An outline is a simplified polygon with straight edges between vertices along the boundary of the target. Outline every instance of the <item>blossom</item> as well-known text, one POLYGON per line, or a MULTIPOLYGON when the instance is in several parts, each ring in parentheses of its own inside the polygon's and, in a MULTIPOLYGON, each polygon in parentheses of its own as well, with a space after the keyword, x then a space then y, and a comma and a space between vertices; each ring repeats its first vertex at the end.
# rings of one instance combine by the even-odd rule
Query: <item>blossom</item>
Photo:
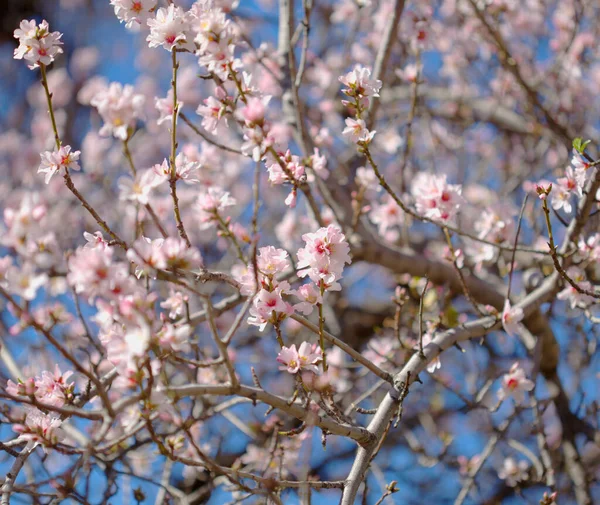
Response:
POLYGON ((337 282, 342 276, 344 264, 350 264, 349 246, 344 235, 336 225, 331 225, 321 228, 317 232, 304 234, 302 237, 307 245, 298 251, 298 276, 303 277, 308 276, 317 284, 327 289, 336 290, 340 288, 337 282))
MULTIPOLYGON (((173 105, 174 100, 173 97, 173 89, 171 88, 167 91, 167 95, 165 98, 161 98, 155 97, 155 107, 160 114, 157 124, 160 125, 166 122, 170 125, 173 119, 174 108, 173 105)), ((178 100, 176 110, 177 114, 176 121, 184 104, 182 101, 178 100)))
POLYGON ((188 352, 190 349, 189 338, 193 333, 193 328, 186 324, 176 326, 170 323, 166 323, 157 335, 160 346, 167 349, 171 349, 177 352, 188 352))
MULTIPOLYGON (((582 293, 569 283, 564 283, 566 284, 563 290, 557 294, 557 298, 560 300, 568 300, 571 307, 573 309, 577 307, 584 307, 594 301, 592 296, 582 293)), ((570 266, 566 272, 570 279, 574 281, 581 290, 594 291, 594 287, 586 278, 585 272, 576 266, 570 266)))
POLYGON ((35 394, 36 398, 41 402, 48 405, 52 405, 60 407, 69 401, 73 399, 74 384, 66 381, 73 375, 73 371, 68 371, 63 374, 57 364, 53 373, 47 371, 43 371, 40 377, 35 380, 36 389, 35 394))
POLYGON ((227 119, 226 115, 229 111, 229 106, 228 101, 233 99, 227 96, 227 93, 223 87, 220 86, 215 89, 215 97, 211 96, 204 100, 204 104, 197 107, 196 113, 203 117, 202 126, 209 132, 215 134, 221 119, 227 125, 227 119))
POLYGON ((97 109, 104 122, 104 124, 98 133, 103 136, 108 136, 112 135, 121 140, 126 140, 129 136, 129 129, 135 126, 136 119, 143 119, 143 107, 145 99, 144 95, 136 94, 133 86, 129 85, 124 86, 117 82, 113 82, 106 88, 100 89, 96 95, 90 100, 90 104, 97 109))
POLYGON ((48 22, 44 20, 37 26, 34 20, 24 20, 20 22, 20 27, 14 31, 14 37, 18 39, 20 45, 14 51, 14 59, 24 59, 30 63, 29 68, 34 69, 41 65, 48 65, 52 63, 57 55, 63 52, 62 48, 60 47, 62 34, 58 32, 50 32, 48 22))
POLYGON ((317 365, 322 359, 322 350, 316 345, 312 345, 304 341, 297 350, 295 343, 290 347, 283 346, 276 360, 283 365, 278 368, 281 370, 286 370, 293 375, 301 370, 316 373, 319 371, 317 365))
POLYGON ((135 178, 123 177, 118 181, 119 190, 120 190, 119 196, 120 200, 136 202, 143 205, 147 205, 150 200, 150 196, 154 188, 158 186, 161 181, 156 178, 156 173, 152 170, 145 170, 137 173, 135 178))
POLYGON ((249 98, 245 106, 240 111, 240 113, 248 127, 252 127, 263 124, 265 120, 266 108, 270 100, 270 95, 262 98, 254 97, 249 98))
POLYGON ((194 270, 202 267, 203 263, 202 257, 198 249, 194 247, 188 247, 184 239, 180 237, 167 237, 161 247, 166 263, 168 269, 175 270, 194 270))
POLYGON ((512 337, 519 333, 520 329, 520 323, 523 319, 524 315, 523 309, 519 307, 511 307, 511 302, 507 299, 505 302, 503 311, 502 316, 502 324, 505 331, 508 335, 512 337))
POLYGON ((230 72, 234 72, 242 67, 240 60, 234 57, 235 45, 230 43, 226 39, 221 39, 223 40, 210 42, 205 50, 200 49, 195 53, 199 56, 198 61, 199 65, 206 67, 208 72, 216 74, 220 79, 225 80, 229 79, 230 72))
POLYGON ((68 146, 61 146, 58 150, 52 151, 47 151, 40 154, 41 159, 41 163, 38 169, 38 173, 45 173, 45 183, 48 184, 54 174, 62 168, 66 171, 69 169, 76 170, 81 170, 78 161, 81 153, 78 151, 71 152, 71 147, 67 145, 68 146))
POLYGON ((244 142, 241 147, 242 153, 247 156, 251 156, 254 161, 258 162, 263 158, 269 147, 271 147, 274 143, 274 138, 269 133, 268 125, 261 126, 256 126, 252 128, 244 128, 244 142))
POLYGON ((167 8, 159 8, 154 19, 151 18, 146 21, 150 29, 150 33, 146 39, 150 48, 162 46, 170 52, 174 48, 194 51, 195 47, 191 38, 191 27, 187 16, 183 9, 171 3, 167 8))
POLYGON ((45 451, 47 446, 52 446, 64 439, 65 435, 61 427, 62 422, 56 413, 50 413, 46 414, 37 409, 28 408, 25 418, 25 424, 17 424, 13 425, 13 430, 20 434, 17 440, 25 441, 32 444, 32 446, 43 445, 45 451))
POLYGON ((278 157, 270 156, 266 165, 269 175, 269 180, 272 184, 277 185, 283 184, 289 182, 293 183, 297 182, 302 183, 305 179, 305 168, 301 162, 300 157, 292 154, 288 149, 285 153, 278 153, 278 157))
POLYGON ((350 139, 353 143, 362 143, 366 144, 370 143, 374 136, 376 132, 374 131, 370 131, 366 128, 366 124, 364 120, 360 119, 346 118, 345 122, 347 127, 343 130, 342 134, 350 139))
POLYGON ((188 296, 179 291, 177 291, 171 288, 169 293, 169 297, 164 301, 160 303, 161 308, 168 309, 169 311, 169 318, 173 319, 183 314, 183 312, 185 305, 189 298, 188 296))
POLYGON ((393 240, 397 237, 397 233, 389 234, 390 229, 400 227, 406 222, 407 216, 399 205, 388 194, 384 198, 382 203, 374 203, 369 215, 372 222, 377 225, 379 234, 389 240, 393 240))
POLYGON ((341 101, 345 105, 349 105, 353 107, 357 105, 361 108, 366 108, 369 103, 368 96, 378 97, 382 84, 380 80, 371 79, 371 71, 367 68, 357 65, 352 71, 343 76, 339 76, 339 80, 346 88, 342 89, 342 92, 356 101, 352 104, 345 100, 341 101))
POLYGON ((447 179, 445 174, 439 175, 420 173, 414 179, 412 184, 411 191, 415 201, 415 205, 418 213, 432 220, 446 222, 452 221, 456 215, 463 200, 461 194, 462 189, 460 185, 452 185, 447 183, 447 179))
POLYGON ((584 173, 591 167, 591 163, 586 160, 581 153, 580 153, 573 147, 572 152, 571 165, 576 173, 584 173))
POLYGON ((35 273, 34 266, 30 263, 24 263, 21 267, 13 266, 9 267, 5 274, 5 278, 10 292, 26 300, 30 301, 35 299, 38 289, 43 286, 48 282, 48 278, 46 274, 42 273, 35 273))
POLYGON ((83 293, 91 298, 102 292, 106 296, 112 293, 121 293, 124 288, 123 284, 129 275, 125 264, 113 264, 113 249, 100 247, 90 248, 83 247, 76 250, 74 254, 70 256, 68 263, 67 283, 73 287, 77 293, 83 293))
MULTIPOLYGON (((176 156, 175 163, 175 180, 181 180, 185 183, 190 184, 200 182, 199 175, 199 171, 202 165, 198 162, 189 160, 183 152, 181 152, 176 156)), ((169 162, 165 159, 161 164, 157 164, 153 166, 152 170, 155 176, 155 183, 158 185, 167 182, 171 179, 171 168, 169 162)))
POLYGON ((512 396, 517 404, 521 404, 524 400, 524 392, 533 390, 535 385, 532 381, 526 378, 524 370, 520 367, 518 363, 514 363, 508 373, 504 375, 502 379, 501 388, 498 392, 498 399, 503 400, 512 396))
POLYGON ((528 464, 522 460, 517 463, 514 459, 509 457, 504 460, 502 469, 498 471, 499 478, 505 480, 507 485, 514 488, 518 482, 526 480, 527 476, 528 464))
POLYGON ((306 315, 312 314, 315 305, 323 302, 321 293, 315 288, 314 284, 309 283, 301 286, 296 290, 291 292, 302 301, 294 305, 294 309, 306 315))
POLYGON ((127 259, 138 266, 135 273, 138 278, 144 274, 148 274, 152 269, 159 270, 166 268, 166 259, 162 248, 165 240, 161 238, 153 240, 147 237, 142 236, 137 239, 127 251, 127 259))
POLYGON ((571 213, 572 209, 571 198, 574 194, 580 198, 583 194, 583 185, 584 181, 580 174, 579 177, 570 166, 565 169, 565 177, 559 178, 557 179, 557 183, 553 186, 553 190, 551 193, 551 205, 556 210, 563 208, 566 213, 571 213))
POLYGON ((115 14, 121 23, 125 23, 127 29, 135 29, 145 25, 156 5, 156 0, 110 0, 110 4, 114 7, 115 14))
POLYGON ((270 246, 266 246, 259 249, 256 261, 257 261, 257 267, 262 274, 269 276, 273 276, 279 273, 283 273, 290 268, 290 263, 287 251, 270 246))
POLYGON ((253 306, 249 309, 250 316, 248 319, 248 323, 259 327, 260 331, 264 331, 267 323, 278 324, 288 316, 292 314, 294 310, 292 306, 282 298, 282 289, 277 289, 273 291, 269 291, 265 289, 261 289, 253 300, 253 306))
POLYGON ((200 193, 197 200, 196 207, 198 210, 198 218, 202 224, 200 228, 206 229, 214 225, 219 219, 220 214, 227 208, 236 205, 236 201, 229 193, 217 186, 212 186, 200 193))
POLYGON ((362 166, 357 168, 356 172, 355 181, 358 186, 364 188, 368 191, 373 193, 380 192, 382 188, 375 172, 371 167, 366 167, 362 166))
POLYGON ((88 232, 84 232, 84 237, 88 243, 83 248, 108 247, 107 242, 103 236, 102 232, 97 231, 93 234, 88 232))
POLYGON ((195 2, 190 12, 192 29, 196 34, 194 41, 198 46, 196 53, 199 65, 206 67, 209 72, 214 72, 220 79, 227 80, 230 72, 241 68, 241 61, 234 57, 235 45, 238 39, 237 29, 227 18, 224 11, 216 6, 201 2, 195 2))
POLYGON ((363 353, 364 357, 373 363, 380 367, 388 367, 396 362, 398 351, 398 340, 387 335, 382 337, 378 337, 371 339, 367 345, 367 349, 363 353))

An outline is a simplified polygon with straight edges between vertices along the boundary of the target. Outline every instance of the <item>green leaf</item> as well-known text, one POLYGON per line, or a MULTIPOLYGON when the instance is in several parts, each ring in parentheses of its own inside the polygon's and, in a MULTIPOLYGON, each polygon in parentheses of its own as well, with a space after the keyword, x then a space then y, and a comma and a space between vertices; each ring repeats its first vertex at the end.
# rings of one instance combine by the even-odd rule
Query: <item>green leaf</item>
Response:
POLYGON ((578 137, 574 139, 572 144, 574 149, 581 154, 584 152, 587 146, 591 141, 592 140, 589 140, 583 141, 582 137, 578 137))

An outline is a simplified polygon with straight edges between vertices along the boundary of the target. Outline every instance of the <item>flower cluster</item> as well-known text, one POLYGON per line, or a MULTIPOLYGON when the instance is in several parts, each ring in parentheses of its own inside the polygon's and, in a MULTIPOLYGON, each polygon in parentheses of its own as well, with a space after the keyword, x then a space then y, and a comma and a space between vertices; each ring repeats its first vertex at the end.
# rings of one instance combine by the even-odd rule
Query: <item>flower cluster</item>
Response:
POLYGON ((204 104, 197 107, 196 113, 203 118, 202 123, 203 128, 209 132, 215 134, 220 123, 228 126, 227 117, 231 112, 232 97, 228 96, 227 92, 222 86, 218 86, 215 90, 215 95, 211 96, 204 100, 204 104))
POLYGON ((306 178, 305 166, 302 164, 299 156, 294 155, 288 150, 284 153, 277 153, 277 156, 272 155, 268 156, 266 165, 269 175, 269 180, 273 185, 290 184, 293 186, 291 191, 284 202, 291 208, 295 208, 297 193, 297 187, 307 181, 306 178))
POLYGON ((417 212, 427 218, 436 221, 443 223, 448 223, 453 221, 463 201, 461 194, 462 190, 461 185, 453 185, 448 183, 446 175, 438 175, 423 173, 419 173, 413 180, 411 188, 412 195, 414 199, 417 212))
POLYGON ((268 323, 279 325, 283 320, 294 312, 292 305, 284 299, 284 295, 290 294, 290 284, 286 281, 278 281, 277 276, 287 271, 291 267, 288 253, 284 250, 270 246, 259 249, 256 261, 257 269, 256 276, 251 265, 242 272, 238 272, 238 278, 242 285, 241 293, 250 294, 258 291, 253 301, 253 305, 250 310, 249 324, 258 326, 262 332, 268 323), (258 277, 259 286, 254 282, 258 277))
POLYGON ((13 425, 13 430, 20 434, 17 440, 24 441, 34 447, 38 445, 42 445, 45 451, 50 447, 55 445, 64 439, 65 433, 61 427, 62 422, 59 416, 55 413, 45 413, 37 409, 27 409, 24 424, 17 424, 13 425))
POLYGON ((90 102, 92 106, 96 107, 104 123, 99 133, 103 136, 108 136, 112 135, 121 140, 127 140, 131 133, 130 129, 134 128, 137 119, 142 119, 144 116, 143 108, 145 100, 144 96, 135 93, 133 86, 129 85, 124 86, 117 82, 113 82, 107 88, 103 88, 94 95, 90 102))
POLYGON ((191 15, 178 6, 171 2, 167 8, 160 8, 156 11, 155 18, 149 18, 147 22, 150 32, 146 39, 150 48, 162 46, 168 51, 179 50, 183 50, 194 51, 193 34, 191 30, 191 15))
POLYGON ((127 29, 138 29, 142 26, 146 25, 147 22, 156 6, 156 0, 110 0, 110 4, 114 7, 115 14, 121 23, 125 23, 127 29))
POLYGON ((240 60, 236 58, 234 54, 238 36, 236 28, 227 18, 223 10, 203 2, 196 2, 190 11, 192 28, 195 34, 194 41, 198 47, 196 54, 198 58, 199 65, 206 67, 208 71, 213 73, 223 80, 227 80, 230 74, 241 68, 242 64, 240 60))
POLYGON ((371 71, 367 68, 357 65, 352 71, 343 76, 339 76, 339 81, 346 87, 341 91, 352 100, 342 100, 343 105, 349 107, 360 114, 360 112, 369 106, 369 97, 379 97, 379 92, 382 86, 382 81, 371 78, 371 71))
POLYGON ((295 343, 288 347, 284 346, 279 353, 276 360, 283 365, 278 368, 291 374, 295 374, 301 371, 307 371, 315 373, 319 373, 318 364, 322 359, 322 350, 315 344, 310 344, 304 341, 297 350, 295 343))
POLYGON ((74 384, 68 382, 69 377, 74 373, 71 370, 63 374, 57 364, 54 373, 47 371, 43 371, 41 376, 18 381, 18 383, 8 380, 6 391, 13 396, 22 396, 33 397, 42 404, 60 407, 71 402, 74 397, 74 384))
POLYGON ((202 267, 203 263, 201 255, 197 248, 193 247, 188 247, 183 239, 179 237, 171 237, 152 240, 146 237, 141 237, 134 242, 132 246, 127 252, 127 258, 137 265, 136 275, 149 274, 156 270, 190 271, 198 269, 202 267))
POLYGON ((344 265, 352 263, 349 254, 349 246, 344 235, 336 225, 330 225, 326 227, 320 228, 317 232, 304 234, 302 238, 307 245, 298 251, 298 276, 303 277, 307 276, 322 290, 337 290, 342 289, 338 282, 342 277, 344 265))
POLYGON ((267 151, 274 143, 273 137, 270 133, 271 125, 265 118, 266 114, 266 107, 269 103, 270 97, 259 98, 255 97, 249 98, 245 107, 240 110, 245 125, 244 132, 244 142, 241 147, 242 152, 247 156, 251 156, 254 161, 259 161, 264 158, 267 151))
POLYGON ((62 34, 58 32, 50 32, 48 22, 44 20, 39 25, 33 20, 24 20, 20 22, 20 27, 14 31, 14 37, 18 39, 20 45, 14 51, 14 59, 24 59, 29 62, 29 68, 33 70, 41 65, 47 66, 52 63, 57 55, 63 52, 62 48, 60 47, 62 34))
POLYGON ((376 132, 374 131, 369 131, 365 122, 362 118, 362 114, 369 107, 369 97, 378 97, 382 84, 380 80, 371 79, 371 73, 369 69, 361 66, 356 66, 352 71, 343 76, 339 77, 339 81, 347 87, 341 91, 352 100, 342 100, 343 105, 346 106, 354 117, 350 117, 345 119, 346 127, 342 133, 354 143, 365 146, 371 142, 376 132))
POLYGON ((236 200, 230 194, 217 186, 213 186, 201 192, 197 199, 196 208, 198 212, 198 216, 202 229, 207 229, 228 221, 228 217, 223 215, 223 211, 228 208, 236 205, 236 200))

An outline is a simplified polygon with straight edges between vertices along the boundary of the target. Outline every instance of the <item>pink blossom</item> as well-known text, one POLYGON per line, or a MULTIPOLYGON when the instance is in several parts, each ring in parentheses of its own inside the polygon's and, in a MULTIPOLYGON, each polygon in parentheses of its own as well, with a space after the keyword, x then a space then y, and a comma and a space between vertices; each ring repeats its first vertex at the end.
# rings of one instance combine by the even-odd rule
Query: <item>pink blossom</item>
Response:
MULTIPOLYGON (((165 98, 155 98, 155 106, 158 111, 160 115, 158 121, 157 119, 157 124, 160 125, 166 122, 170 126, 172 123, 174 110, 173 103, 173 90, 174 89, 170 88, 165 98)), ((179 113, 184 104, 182 101, 178 100, 177 105, 177 116, 176 120, 178 119, 179 113)))
POLYGON ((35 299, 38 289, 44 286, 48 281, 48 276, 44 273, 35 273, 35 267, 30 263, 26 263, 19 267, 14 266, 9 267, 5 275, 6 282, 9 292, 22 298, 30 301, 35 299))
POLYGON ((59 149, 52 152, 48 151, 40 154, 41 159, 41 163, 38 169, 38 173, 45 173, 45 183, 48 184, 54 174, 62 168, 66 171, 70 169, 73 170, 81 170, 78 161, 81 153, 78 151, 71 152, 71 146, 61 146, 59 149))
MULTIPOLYGON (((352 71, 343 76, 339 77, 339 81, 346 87, 341 91, 348 96, 355 99, 359 106, 363 107, 367 107, 369 103, 368 97, 378 97, 382 84, 380 80, 371 79, 371 71, 364 67, 357 65, 352 71)), ((345 100, 343 103, 348 104, 345 100)))
MULTIPOLYGON (((557 298, 560 300, 568 300, 571 308, 574 309, 577 307, 584 307, 593 302, 594 298, 575 289, 571 284, 565 283, 564 289, 558 293, 557 298)), ((594 287, 587 279, 584 271, 576 266, 571 266, 566 270, 567 275, 578 285, 580 289, 594 292, 594 287)))
POLYGON ((279 273, 283 273, 291 267, 288 252, 282 249, 278 249, 272 246, 267 246, 259 249, 257 257, 257 264, 259 271, 263 274, 271 277, 279 273))
POLYGON ((97 231, 93 234, 88 232, 84 232, 84 237, 88 243, 83 248, 91 248, 100 247, 104 248, 108 246, 107 242, 100 231, 97 231))
POLYGON ((220 86, 215 89, 215 97, 211 96, 204 100, 204 105, 199 105, 196 111, 197 114, 203 117, 202 126, 209 132, 214 134, 217 133, 217 128, 222 118, 225 126, 228 126, 227 115, 230 111, 228 102, 232 100, 232 98, 227 96, 226 91, 220 86))
POLYGON ((192 41, 191 27, 189 22, 189 18, 181 7, 176 6, 172 3, 166 8, 159 8, 156 12, 155 19, 149 18, 146 23, 150 29, 150 33, 146 39, 150 48, 162 46, 167 50, 171 52, 174 48, 181 49, 186 49, 190 51, 194 51, 195 47, 192 41))
MULTIPOLYGON (((372 222, 377 225, 379 234, 384 237, 390 239, 388 232, 394 228, 399 228, 406 222, 408 217, 397 203, 387 194, 384 198, 382 203, 374 203, 369 215, 372 222)), ((397 235, 392 235, 392 240, 397 235)))
POLYGON ((138 29, 142 26, 145 26, 148 19, 150 18, 152 10, 156 7, 156 0, 110 0, 110 4, 114 7, 115 14, 121 23, 125 23, 127 29, 138 29))
POLYGON ((340 229, 335 225, 330 225, 325 228, 320 228, 317 232, 304 234, 302 237, 307 245, 298 251, 298 275, 302 277, 309 276, 313 282, 327 289, 338 290, 340 285, 336 282, 342 277, 344 264, 350 264, 349 246, 340 229))
POLYGON ((514 363, 508 373, 504 375, 502 379, 501 388, 498 392, 498 397, 500 400, 504 400, 512 396, 517 404, 522 404, 524 400, 524 393, 527 391, 532 391, 536 385, 531 380, 527 379, 524 370, 520 367, 518 363, 514 363))
POLYGON ((264 123, 266 111, 266 107, 269 102, 271 97, 267 96, 268 97, 261 98, 253 97, 249 98, 246 105, 240 112, 245 121, 246 125, 251 128, 255 126, 260 126, 264 123))
MULTIPOLYGON (((181 180, 185 183, 192 184, 200 182, 199 173, 201 166, 199 162, 189 160, 183 151, 176 156, 175 163, 175 180, 181 180)), ((165 159, 161 164, 157 164, 153 166, 152 170, 155 176, 155 182, 157 185, 167 182, 171 179, 171 168, 169 162, 165 159)))
POLYGON ((170 323, 166 323, 157 335, 160 346, 167 349, 171 349, 176 352, 187 352, 191 349, 189 341, 189 337, 193 334, 193 328, 186 324, 176 326, 170 323))
POLYGON ((366 144, 370 143, 374 136, 376 132, 374 131, 369 131, 366 127, 366 123, 361 119, 346 118, 345 122, 347 127, 343 130, 342 134, 350 139, 353 143, 362 143, 366 144))
POLYGON ((35 379, 31 377, 24 380, 19 379, 17 384, 12 381, 13 380, 8 380, 6 389, 7 393, 13 396, 34 396, 37 390, 37 387, 35 379))
POLYGON ((502 316, 502 324, 505 331, 508 335, 512 337, 519 334, 521 326, 519 321, 522 321, 524 317, 524 313, 521 307, 512 307, 510 301, 507 299, 505 302, 503 311, 502 316))
POLYGON ((200 228, 206 229, 216 225, 223 212, 226 208, 234 206, 237 202, 229 193, 217 186, 212 186, 206 190, 202 191, 198 197, 196 207, 198 210, 198 218, 202 224, 200 228))
POLYGON ((54 413, 45 414, 38 409, 30 408, 27 412, 25 419, 25 424, 13 424, 13 430, 20 434, 18 440, 26 441, 34 447, 38 445, 43 445, 46 452, 46 447, 55 445, 64 439, 65 435, 61 427, 62 422, 58 415, 54 413))
POLYGON ((266 166, 269 174, 269 180, 272 184, 277 185, 283 184, 289 182, 296 183, 294 182, 302 183, 305 179, 305 168, 301 162, 300 157, 290 154, 292 153, 288 150, 284 153, 278 153, 278 157, 269 155, 266 166))
POLYGON ((73 399, 74 384, 66 382, 73 373, 72 371, 68 371, 63 374, 57 364, 54 373, 43 371, 41 377, 36 378, 36 388, 35 397, 41 402, 48 405, 62 406, 73 399))
POLYGON ((572 209, 571 198, 574 196, 581 197, 583 193, 583 179, 575 174, 570 166, 565 169, 565 177, 557 179, 557 183, 553 187, 551 194, 551 205, 556 210, 564 209, 564 212, 571 213, 572 209))
POLYGON ((20 22, 20 27, 14 31, 14 37, 18 39, 19 43, 19 47, 14 50, 14 59, 24 59, 30 63, 28 66, 32 70, 41 65, 48 65, 52 63, 57 55, 63 52, 62 48, 60 47, 62 34, 58 32, 50 32, 48 22, 44 20, 38 26, 34 20, 28 21, 24 20, 20 22))
POLYGON ((148 168, 147 170, 139 171, 133 179, 129 177, 122 177, 118 183, 120 192, 119 196, 120 200, 136 202, 142 205, 147 205, 150 201, 150 196, 155 188, 163 181, 157 179, 155 171, 148 168))
POLYGON ((184 239, 180 237, 167 237, 161 247, 168 269, 175 270, 189 271, 198 269, 203 266, 203 262, 202 257, 199 251, 196 247, 188 247, 184 239))
POLYGON ((182 291, 177 291, 171 288, 169 293, 169 297, 159 304, 161 307, 169 310, 169 318, 174 319, 178 316, 182 316, 185 306, 186 302, 188 301, 189 297, 181 292, 182 291))
POLYGON ((314 284, 309 283, 301 286, 296 290, 291 292, 293 294, 301 300, 301 302, 294 305, 294 309, 306 315, 308 315, 312 313, 316 304, 324 302, 318 289, 315 288, 314 284))
POLYGON ((166 268, 167 264, 163 249, 164 241, 162 238, 153 240, 146 237, 139 237, 127 251, 127 259, 137 264, 136 275, 138 278, 145 274, 149 274, 153 270, 160 270, 166 268))
POLYGON ((312 372, 316 374, 319 370, 317 365, 322 359, 322 350, 316 345, 312 345, 304 341, 297 350, 295 344, 290 347, 283 347, 276 360, 281 363, 280 370, 285 370, 292 374, 294 374, 302 370, 312 372))
POLYGON ((439 175, 420 173, 413 180, 411 191, 415 201, 415 205, 418 213, 432 220, 446 222, 452 221, 456 215, 463 200, 461 193, 462 189, 460 185, 452 185, 447 183, 446 174, 439 175))
POLYGON ((268 291, 265 289, 261 289, 254 299, 253 304, 249 311, 250 315, 248 319, 248 323, 259 327, 260 331, 264 331, 267 323, 278 324, 288 316, 292 314, 294 310, 292 306, 282 298, 282 289, 277 289, 274 291, 268 291))
POLYGON ((130 85, 123 85, 114 81, 106 88, 101 90, 91 99, 90 104, 96 107, 104 123, 99 133, 103 136, 108 136, 112 135, 121 140, 126 140, 130 135, 129 129, 133 128, 137 119, 143 118, 143 107, 145 99, 143 95, 135 94, 134 88, 130 85))

